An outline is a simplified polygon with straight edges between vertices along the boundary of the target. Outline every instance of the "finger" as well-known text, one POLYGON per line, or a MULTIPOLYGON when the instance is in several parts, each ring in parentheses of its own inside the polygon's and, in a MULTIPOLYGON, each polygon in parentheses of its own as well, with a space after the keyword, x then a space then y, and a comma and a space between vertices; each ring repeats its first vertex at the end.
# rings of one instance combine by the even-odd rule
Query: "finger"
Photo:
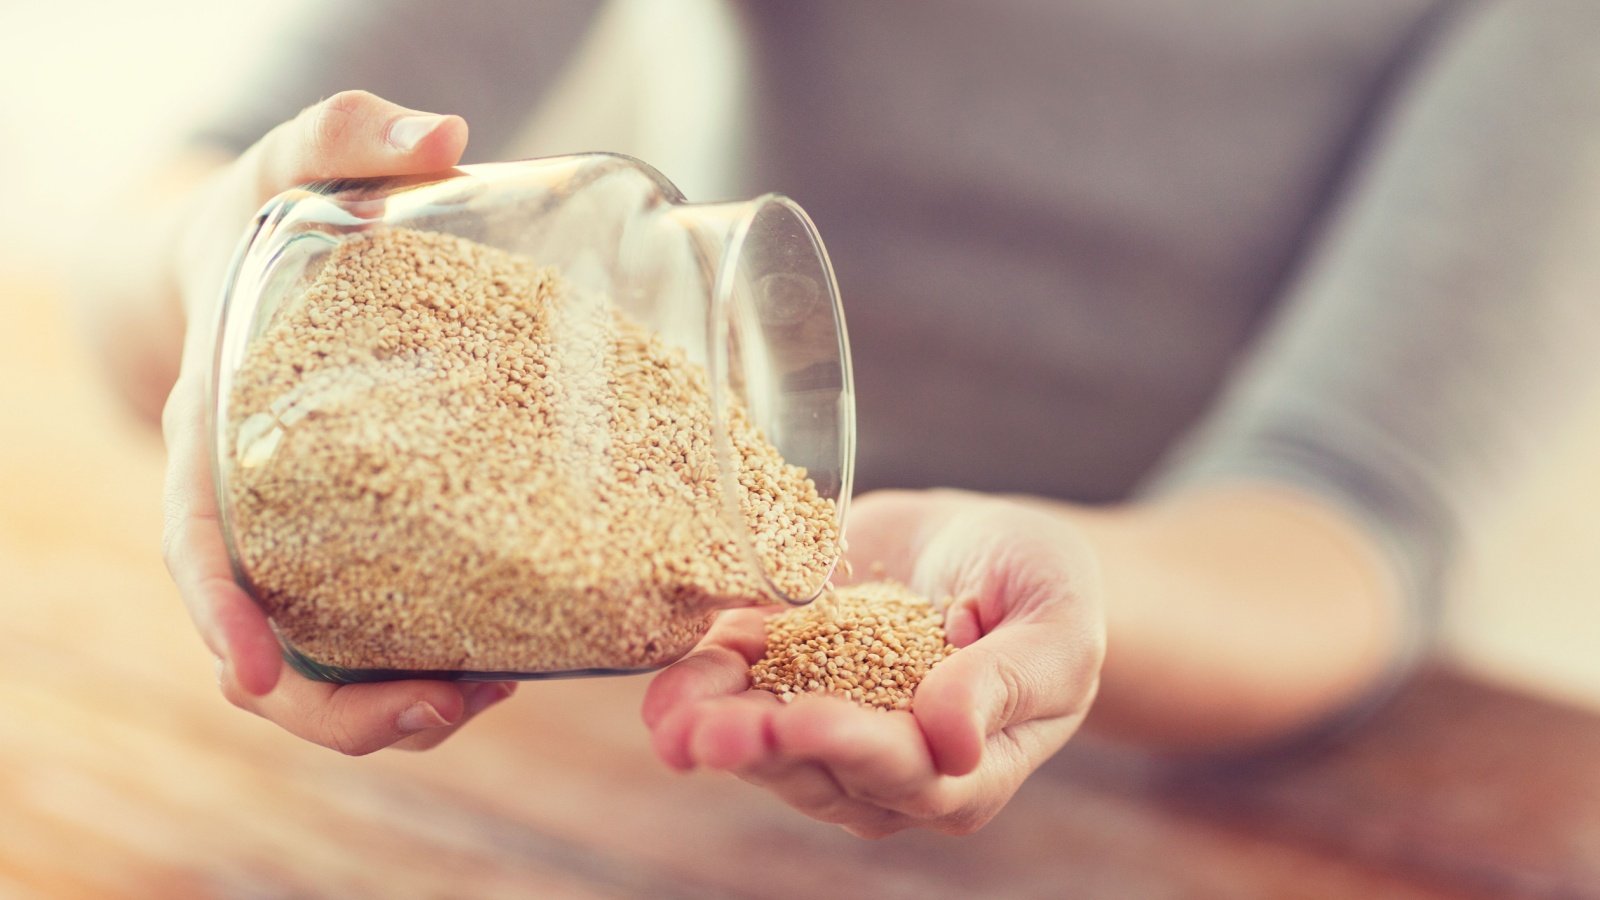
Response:
POLYGON ((322 179, 425 173, 449 168, 458 162, 467 142, 467 124, 459 116, 431 114, 408 109, 364 91, 344 91, 304 110, 295 118, 277 127, 247 152, 241 170, 251 175, 257 205, 289 187, 322 179))
POLYGON ((890 810, 877 810, 878 815, 869 820, 842 824, 843 829, 860 839, 877 840, 916 826, 923 824, 904 815, 890 810))
POLYGON ((235 582, 219 524, 216 498, 212 488, 210 462, 205 450, 202 383, 192 373, 181 379, 169 398, 162 420, 169 452, 165 483, 163 556, 188 611, 209 648, 224 664, 242 689, 253 695, 265 695, 277 683, 282 667, 279 645, 261 609, 235 582))
POLYGON ((396 749, 411 751, 424 751, 437 746, 461 730, 468 723, 488 709, 513 695, 517 686, 516 682, 489 682, 485 683, 463 683, 461 687, 464 703, 464 710, 461 719, 448 727, 428 729, 404 738, 390 746, 396 749))
POLYGON ((947 610, 948 634, 967 645, 932 670, 913 696, 913 712, 927 737, 938 771, 955 776, 977 768, 988 738, 1011 724, 1077 714, 1087 706, 1104 651, 1097 566, 1081 538, 1053 516, 1008 504, 997 503, 950 521, 927 541, 918 564, 918 581, 960 599, 947 610))
POLYGON ((749 687, 748 667, 765 654, 765 617, 762 609, 739 609, 721 613, 696 650, 655 676, 648 687, 641 709, 642 718, 648 728, 655 729, 671 711, 704 698, 741 693, 749 687))
POLYGON ((742 657, 729 648, 720 646, 705 646, 673 664, 656 676, 647 689, 642 708, 642 716, 647 727, 654 728, 669 714, 675 710, 701 700, 742 692, 749 687, 748 668, 742 657))
POLYGON ((218 235, 235 235, 270 198, 295 186, 324 179, 390 176, 438 172, 456 165, 465 149, 469 130, 461 117, 423 113, 402 107, 364 91, 345 91, 305 109, 293 119, 278 126, 242 154, 236 162, 216 172, 211 186, 196 192, 190 227, 184 229, 177 245, 177 276, 190 326, 185 348, 185 367, 193 357, 202 362, 210 362, 207 305, 216 296, 228 258, 225 248, 219 252, 218 235))
POLYGON ((748 768, 762 763, 771 755, 770 719, 782 704, 775 696, 766 692, 750 691, 742 694, 706 700, 696 705, 694 725, 686 736, 689 757, 693 764, 714 770, 730 771, 748 768))
POLYGON ((894 833, 918 823, 901 813, 848 795, 823 764, 807 761, 770 761, 733 772, 737 777, 768 792, 801 813, 819 821, 839 825, 857 836, 875 838, 894 833))
POLYGON ((653 750, 661 761, 676 772, 688 772, 694 768, 694 761, 689 748, 689 743, 697 724, 694 706, 690 705, 677 708, 662 715, 650 729, 650 738, 653 750))
POLYGON ((974 604, 968 598, 962 598, 953 602, 946 610, 944 626, 947 643, 958 648, 965 647, 977 641, 982 634, 982 625, 974 604))
POLYGON ((1004 625, 944 660, 930 672, 913 696, 912 711, 926 737, 937 770, 948 775, 963 775, 977 768, 990 737, 1013 724, 1078 714, 1084 710, 1093 693, 1094 677, 1088 651, 1075 648, 1055 629, 1034 624, 1004 625))
POLYGON ((732 771, 736 777, 766 791, 803 814, 820 821, 847 826, 865 825, 882 820, 885 811, 869 803, 850 797, 822 764, 808 761, 791 759, 770 759, 732 771))
POLYGON ((748 764, 765 752, 767 727, 764 719, 779 702, 775 696, 765 692, 744 691, 736 694, 711 697, 680 705, 666 712, 651 731, 652 745, 659 757, 670 767, 680 771, 688 771, 698 766, 727 770, 748 764))
POLYGON ((729 772, 768 791, 806 815, 843 826, 861 836, 883 836, 938 813, 933 769, 919 731, 908 714, 887 715, 823 697, 784 704, 766 692, 750 692, 736 696, 712 698, 674 712, 662 724, 656 735, 676 744, 682 749, 657 748, 685 768, 697 766, 729 772), (893 718, 900 721, 887 730, 875 727, 893 718), (921 819, 913 820, 897 807, 915 812, 921 819))
POLYGON ((447 737, 451 726, 463 721, 467 705, 460 683, 420 680, 342 685, 313 681, 289 670, 267 696, 255 696, 242 691, 224 675, 224 695, 237 706, 268 719, 298 737, 350 756, 366 755, 421 733, 436 731, 447 737))
POLYGON ((845 794, 853 798, 898 809, 913 804, 920 815, 930 812, 922 808, 939 775, 918 722, 908 713, 871 710, 840 700, 825 697, 800 699, 775 713, 771 722, 773 753, 778 758, 815 762, 826 769, 845 794))

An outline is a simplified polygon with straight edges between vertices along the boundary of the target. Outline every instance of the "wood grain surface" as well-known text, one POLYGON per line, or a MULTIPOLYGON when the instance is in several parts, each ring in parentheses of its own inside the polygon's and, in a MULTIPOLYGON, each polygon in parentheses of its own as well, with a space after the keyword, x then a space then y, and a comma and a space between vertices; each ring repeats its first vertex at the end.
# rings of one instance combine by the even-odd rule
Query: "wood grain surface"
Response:
POLYGON ((1579 708, 1531 698, 1445 671, 1430 672, 1376 718, 1317 752, 1225 769, 1178 769, 1116 748, 1079 743, 1045 767, 990 827, 969 839, 913 834, 867 843, 801 817, 732 778, 672 775, 652 758, 636 714, 645 681, 636 678, 532 684, 437 751, 350 759, 302 743, 227 705, 215 691, 210 660, 190 628, 159 561, 161 450, 102 400, 58 316, 46 310, 50 286, 9 279, 0 320, 0 613, 0 896, 261 897, 1091 897, 1095 898, 1600 897, 1600 718, 1579 708))

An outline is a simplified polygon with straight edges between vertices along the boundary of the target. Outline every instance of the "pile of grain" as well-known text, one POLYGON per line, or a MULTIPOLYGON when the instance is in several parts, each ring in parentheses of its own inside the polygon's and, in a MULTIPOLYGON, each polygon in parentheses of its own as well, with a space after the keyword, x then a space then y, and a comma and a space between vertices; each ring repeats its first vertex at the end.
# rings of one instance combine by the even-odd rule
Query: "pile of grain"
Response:
POLYGON ((929 601, 894 581, 878 581, 829 590, 813 604, 784 611, 768 619, 766 655, 750 669, 751 687, 772 692, 787 702, 804 693, 840 694, 859 703, 883 709, 909 709, 914 690, 932 668, 956 650, 947 643, 940 613, 929 601))
POLYGON ((235 547, 255 592, 288 642, 321 664, 355 668, 545 672, 652 667, 677 658, 705 632, 711 607, 764 601, 747 545, 780 589, 803 596, 821 584, 838 552, 834 508, 800 468, 786 464, 735 403, 728 413, 744 523, 730 522, 720 491, 706 371, 600 297, 569 290, 552 268, 468 240, 426 232, 386 228, 343 243, 333 251, 302 300, 282 312, 252 344, 231 388, 228 428, 234 450, 225 481, 235 547))

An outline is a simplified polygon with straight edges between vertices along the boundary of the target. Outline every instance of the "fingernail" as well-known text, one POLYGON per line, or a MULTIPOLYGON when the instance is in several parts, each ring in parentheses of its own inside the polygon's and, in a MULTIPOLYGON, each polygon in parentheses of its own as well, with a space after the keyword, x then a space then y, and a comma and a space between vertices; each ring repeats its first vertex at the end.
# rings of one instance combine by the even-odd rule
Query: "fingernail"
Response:
POLYGON ((411 734, 433 728, 445 726, 450 723, 427 701, 418 701, 402 712, 396 720, 397 729, 407 734, 411 734))
POLYGON ((214 662, 215 675, 218 686, 222 686, 226 665, 225 661, 221 657, 217 657, 214 662))
POLYGON ((391 145, 402 151, 414 150, 418 144, 444 122, 445 116, 429 114, 404 116, 394 121, 389 128, 388 140, 391 145))
POLYGON ((514 691, 514 685, 506 683, 491 683, 474 686, 465 699, 465 710, 467 715, 474 715, 511 696, 514 691))

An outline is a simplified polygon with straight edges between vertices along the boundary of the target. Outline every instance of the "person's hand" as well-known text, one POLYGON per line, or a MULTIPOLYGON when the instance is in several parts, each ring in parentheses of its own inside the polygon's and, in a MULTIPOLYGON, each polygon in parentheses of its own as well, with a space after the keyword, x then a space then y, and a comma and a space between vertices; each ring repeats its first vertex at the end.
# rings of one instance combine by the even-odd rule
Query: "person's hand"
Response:
POLYGON ((363 754, 391 745, 420 749, 436 745, 477 712, 510 694, 513 686, 505 683, 461 684, 423 680, 339 686, 308 680, 285 666, 264 612, 234 583, 220 528, 210 469, 205 407, 217 303, 226 265, 244 228, 265 200, 293 186, 323 178, 398 175, 444 170, 456 164, 465 148, 468 130, 462 118, 416 113, 361 91, 335 95, 278 127, 196 189, 175 240, 172 278, 182 299, 187 325, 180 373, 163 411, 162 424, 169 455, 166 477, 163 549, 167 566, 204 641, 218 660, 218 681, 229 702, 271 720, 300 737, 351 755, 363 754))
POLYGON ((727 771, 771 791, 802 812, 869 838, 917 826, 958 834, 977 830, 997 813, 1033 770, 1057 751, 1082 723, 1098 685, 1105 635, 1097 561, 1076 530, 1046 511, 1006 501, 955 492, 878 493, 857 500, 849 521, 850 556, 858 579, 874 564, 935 601, 954 598, 946 613, 947 636, 960 650, 934 668, 918 688, 910 711, 882 712, 838 698, 804 696, 786 705, 769 692, 750 690, 746 668, 764 654, 764 617, 771 609, 725 612, 695 651, 654 678, 642 709, 657 752, 668 765, 684 771, 698 767, 727 771))

